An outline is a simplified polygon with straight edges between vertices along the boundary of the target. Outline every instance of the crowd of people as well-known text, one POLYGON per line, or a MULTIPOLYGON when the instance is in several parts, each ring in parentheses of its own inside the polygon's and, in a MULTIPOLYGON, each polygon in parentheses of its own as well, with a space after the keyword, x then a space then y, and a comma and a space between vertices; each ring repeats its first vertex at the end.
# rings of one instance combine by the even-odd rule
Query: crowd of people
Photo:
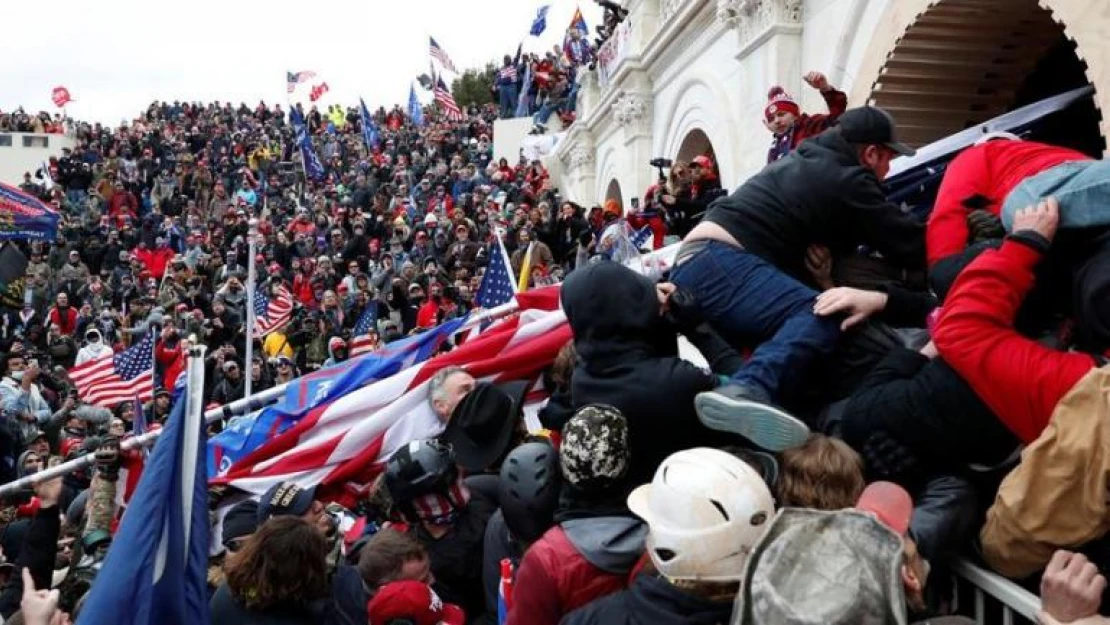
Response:
MULTIPOLYGON (((137 418, 133 401, 109 411, 83 405, 66 380, 68 367, 116 351, 156 327, 159 388, 142 416, 148 424, 166 420, 190 340, 209 345, 206 401, 223 404, 242 397, 245 375, 260 389, 347 358, 356 319, 376 305, 375 346, 424 330, 473 308, 485 269, 503 241, 516 272, 531 242, 532 283, 562 282, 559 299, 574 335, 542 377, 549 397, 534 433, 523 425, 531 381, 491 384, 458 367, 442 368, 430 382, 427 401, 445 429, 437 438, 411 441, 388 459, 377 487, 353 511, 320 499, 310 485, 284 482, 225 509, 209 571, 212 623, 776 624, 954 623, 947 572, 958 557, 972 557, 1010 578, 1041 588, 1043 623, 1103 623, 1110 439, 1110 221, 1101 209, 1108 177, 1103 162, 1071 150, 1003 134, 987 136, 950 162, 927 223, 888 201, 882 184, 895 157, 914 153, 897 140, 895 119, 877 107, 845 110, 844 97, 816 72, 805 77, 831 107, 828 115, 804 115, 784 91, 772 88, 764 119, 774 137, 767 167, 726 196, 710 154, 673 164, 635 210, 613 201, 587 210, 560 197, 540 163, 493 161, 490 126, 505 105, 468 111, 467 120, 415 126, 400 108, 377 111, 381 145, 366 147, 357 108, 304 112, 326 176, 304 181, 287 112, 280 107, 156 103, 125 127, 77 126, 78 147, 50 165, 54 188, 43 188, 30 171, 22 188, 53 203, 65 217, 57 243, 30 244, 26 306, 3 316, 4 481, 39 471, 56 459, 96 452, 93 469, 46 481, 5 502, 2 547, 8 562, 0 615, 34 624, 77 614, 112 538, 123 453, 118 446, 137 418), (258 263, 268 284, 290 290, 299 311, 243 362, 246 238, 258 219, 258 263), (619 263, 622 234, 645 226, 656 249, 667 235, 683 238, 667 274, 655 280, 619 263), (704 369, 678 357, 680 335, 705 356, 704 369)), ((228 492, 210 493, 213 510, 228 492)))

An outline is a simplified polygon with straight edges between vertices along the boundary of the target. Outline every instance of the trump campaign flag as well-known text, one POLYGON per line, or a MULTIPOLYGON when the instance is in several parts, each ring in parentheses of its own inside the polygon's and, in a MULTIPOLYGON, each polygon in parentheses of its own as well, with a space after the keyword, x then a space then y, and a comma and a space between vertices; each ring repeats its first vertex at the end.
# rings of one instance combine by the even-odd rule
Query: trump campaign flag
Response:
POLYGON ((410 85, 410 93, 407 108, 407 113, 412 120, 414 125, 418 127, 423 126, 423 111, 415 92, 415 88, 410 85))
POLYGON ((452 351, 336 398, 333 402, 310 411, 286 431, 274 437, 211 482, 230 486, 259 495, 279 481, 293 481, 302 486, 318 486, 318 496, 350 506, 367 493, 381 466, 396 450, 412 441, 437 436, 444 428, 428 402, 428 384, 436 372, 448 366, 463 366, 476 378, 495 382, 534 380, 572 336, 566 317, 558 307, 558 287, 551 287, 520 295, 521 313, 452 351))
POLYGON ((360 97, 360 120, 364 141, 367 148, 371 150, 378 148, 380 140, 380 132, 377 127, 372 118, 363 99, 360 97))
POLYGON ((253 414, 232 418, 223 431, 208 442, 208 476, 213 478, 228 472, 237 462, 260 447, 267 441, 287 430, 296 422, 318 410, 322 410, 329 402, 376 381, 387 378, 418 363, 424 362, 436 353, 444 342, 466 324, 468 317, 462 317, 444 323, 426 332, 389 344, 377 352, 343 362, 336 366, 301 377, 290 383, 279 402, 253 414))
MULTIPOLYGON (((149 458, 98 576, 101 583, 93 584, 78 620, 78 625, 203 625, 210 622, 207 576, 209 537, 207 486, 204 471, 205 424, 201 407, 204 376, 190 374, 187 393, 180 397, 149 458)), ((196 372, 204 369, 190 365, 196 372)))
POLYGON ((0 183, 0 240, 15 240, 24 239, 54 241, 57 236, 59 214, 38 199, 14 187, 0 183))

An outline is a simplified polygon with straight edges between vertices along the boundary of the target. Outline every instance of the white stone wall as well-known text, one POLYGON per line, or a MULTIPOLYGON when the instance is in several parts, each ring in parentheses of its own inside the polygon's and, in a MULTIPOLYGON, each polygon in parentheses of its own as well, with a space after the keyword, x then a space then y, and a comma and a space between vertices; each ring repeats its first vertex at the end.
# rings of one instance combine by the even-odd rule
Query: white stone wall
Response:
MULTIPOLYGON (((693 129, 702 129, 712 142, 724 186, 732 190, 764 165, 770 138, 761 121, 769 86, 780 83, 806 110, 819 111, 825 106, 819 94, 805 85, 801 76, 810 69, 824 72, 833 84, 848 94, 850 107, 865 104, 887 57, 903 33, 921 13, 941 0, 628 0, 632 23, 631 47, 603 90, 590 75, 580 91, 579 118, 547 165, 569 198, 587 206, 602 202, 611 179, 619 182, 626 203, 654 182, 655 173, 646 162, 656 156, 674 158, 686 135, 693 129)), ((1104 49, 1110 39, 1110 3, 1081 0, 1039 0, 1077 43, 1078 53, 1089 65, 1088 76, 1097 89, 1096 102, 1104 110, 1110 107, 1110 57, 1104 49)), ((1110 120, 1103 114, 1104 135, 1110 120)))
POLYGON ((8 138, 0 142, 0 181, 10 185, 22 184, 24 172, 29 172, 33 175, 40 166, 42 162, 48 160, 51 156, 62 157, 62 148, 67 147, 71 148, 75 147, 75 140, 65 135, 55 134, 15 133, 0 133, 0 135, 10 138, 10 146, 8 138), (45 138, 48 146, 44 148, 38 146, 24 147, 24 139, 28 137, 35 138, 36 143, 45 138))

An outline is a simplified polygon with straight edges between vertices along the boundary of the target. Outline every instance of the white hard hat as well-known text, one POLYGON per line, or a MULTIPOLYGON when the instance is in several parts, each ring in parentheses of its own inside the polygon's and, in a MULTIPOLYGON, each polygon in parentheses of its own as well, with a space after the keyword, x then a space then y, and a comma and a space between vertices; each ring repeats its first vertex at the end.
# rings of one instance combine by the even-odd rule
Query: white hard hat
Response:
POLYGON ((661 574, 671 579, 727 582, 741 580, 747 558, 774 516, 774 502, 767 485, 756 471, 736 456, 716 449, 694 448, 673 453, 659 465, 652 483, 638 487, 628 497, 629 508, 649 525, 647 550, 654 565, 661 574))

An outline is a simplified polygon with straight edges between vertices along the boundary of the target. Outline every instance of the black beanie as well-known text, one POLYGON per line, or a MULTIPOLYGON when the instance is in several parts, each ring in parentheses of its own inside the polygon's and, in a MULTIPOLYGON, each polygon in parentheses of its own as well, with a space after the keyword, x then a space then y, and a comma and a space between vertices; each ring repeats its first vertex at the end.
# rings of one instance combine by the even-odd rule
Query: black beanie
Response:
POLYGON ((230 509, 224 519, 221 538, 222 544, 227 545, 230 541, 253 534, 258 529, 258 521, 257 517, 258 503, 252 500, 247 500, 237 504, 230 509))

